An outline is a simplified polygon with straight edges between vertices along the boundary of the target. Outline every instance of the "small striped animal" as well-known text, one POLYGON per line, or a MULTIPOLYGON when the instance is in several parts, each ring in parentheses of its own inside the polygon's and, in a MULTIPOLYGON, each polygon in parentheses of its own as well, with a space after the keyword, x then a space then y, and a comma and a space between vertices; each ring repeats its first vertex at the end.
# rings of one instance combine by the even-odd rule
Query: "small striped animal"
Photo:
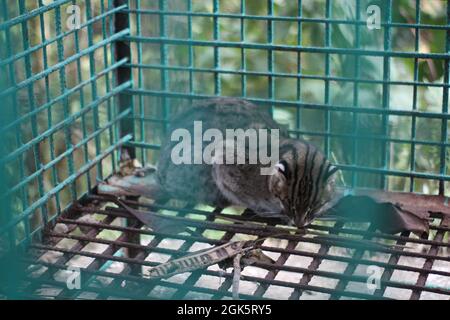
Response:
MULTIPOLYGON (((330 163, 319 149, 306 141, 289 138, 287 131, 274 121, 267 110, 244 100, 231 98, 206 99, 172 118, 170 132, 181 127, 194 135, 194 121, 202 121, 203 131, 212 128, 224 132, 228 129, 278 129, 280 137, 279 146, 279 162, 272 165, 271 175, 261 175, 260 169, 265 166, 259 162, 255 164, 175 164, 171 158, 173 149, 179 141, 172 141, 169 134, 162 147, 156 171, 155 188, 151 191, 196 203, 198 202, 223 207, 234 205, 242 206, 252 210, 258 215, 283 218, 286 222, 302 227, 310 223, 323 209, 333 195, 334 185, 333 173, 338 169, 330 163)), ((204 142, 203 149, 208 144, 204 142)))

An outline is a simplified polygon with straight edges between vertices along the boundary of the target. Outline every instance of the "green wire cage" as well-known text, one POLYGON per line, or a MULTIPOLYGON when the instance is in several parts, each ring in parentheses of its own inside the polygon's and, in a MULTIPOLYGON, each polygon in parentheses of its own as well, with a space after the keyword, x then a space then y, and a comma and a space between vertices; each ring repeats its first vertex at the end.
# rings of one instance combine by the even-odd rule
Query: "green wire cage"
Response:
MULTIPOLYGON (((202 237, 159 233, 147 229, 96 192, 96 185, 119 170, 124 153, 140 162, 154 164, 172 114, 196 100, 217 96, 245 98, 269 110, 277 121, 289 128, 292 137, 302 137, 319 146, 341 170, 340 182, 349 187, 428 195, 446 206, 450 192, 449 98, 450 34, 450 1, 436 0, 353 0, 349 1, 329 0, 205 0, 99 0, 9 0, 0 2, 0 89, 3 145, 1 164, 4 176, 0 202, 6 207, 0 218, 0 251, 3 256, 19 252, 17 265, 1 262, 19 273, 13 288, 5 278, 0 295, 29 298, 208 298, 231 298, 232 272, 220 272, 216 266, 172 278, 155 280, 146 278, 144 270, 173 257, 245 236, 264 237, 263 231, 221 221, 219 208, 162 206, 130 199, 124 200, 143 211, 156 212, 188 221, 202 237), (81 288, 70 290, 65 281, 68 267, 80 267, 81 288)), ((413 249, 373 247, 364 242, 332 242, 295 235, 264 242, 263 249, 276 262, 272 265, 261 263, 243 270, 241 299, 364 298, 450 298, 449 214, 431 211, 429 238, 420 238, 407 231, 393 236, 380 233, 371 226, 344 223, 314 224, 310 228, 338 236, 344 234, 362 240, 379 239, 413 249), (381 285, 376 288, 365 287, 370 265, 380 269, 381 285)))

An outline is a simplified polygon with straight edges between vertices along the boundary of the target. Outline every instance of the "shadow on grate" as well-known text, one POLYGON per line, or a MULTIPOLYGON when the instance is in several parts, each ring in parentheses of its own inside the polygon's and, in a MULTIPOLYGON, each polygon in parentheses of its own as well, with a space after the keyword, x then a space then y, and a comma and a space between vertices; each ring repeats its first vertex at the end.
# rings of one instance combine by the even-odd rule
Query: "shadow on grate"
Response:
POLYGON ((127 210, 120 208, 106 196, 90 195, 66 211, 52 227, 47 227, 43 244, 31 244, 26 260, 27 267, 26 291, 38 298, 81 299, 232 299, 233 268, 222 269, 216 264, 204 269, 178 274, 165 279, 151 279, 148 270, 162 263, 235 240, 262 239, 260 247, 263 253, 272 259, 273 263, 258 261, 242 270, 239 286, 239 298, 245 299, 450 299, 450 268, 449 241, 450 217, 436 213, 432 215, 429 239, 421 239, 407 232, 397 235, 384 234, 377 231, 369 224, 360 224, 341 221, 317 221, 307 229, 312 232, 301 233, 293 228, 260 221, 251 222, 239 220, 241 216, 220 209, 206 210, 191 206, 167 205, 139 202, 135 200, 123 200, 126 204, 149 214, 157 212, 174 221, 183 221, 194 233, 156 232, 131 219, 127 210))

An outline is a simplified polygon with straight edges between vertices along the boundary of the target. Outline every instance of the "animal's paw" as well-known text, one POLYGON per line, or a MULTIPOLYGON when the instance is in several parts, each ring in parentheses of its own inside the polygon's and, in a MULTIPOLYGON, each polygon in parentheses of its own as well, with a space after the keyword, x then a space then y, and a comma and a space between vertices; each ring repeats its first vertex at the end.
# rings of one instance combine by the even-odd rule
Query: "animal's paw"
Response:
POLYGON ((155 172, 156 172, 157 168, 155 167, 157 166, 147 165, 146 166, 142 168, 138 168, 134 171, 134 175, 138 177, 144 177, 155 172))

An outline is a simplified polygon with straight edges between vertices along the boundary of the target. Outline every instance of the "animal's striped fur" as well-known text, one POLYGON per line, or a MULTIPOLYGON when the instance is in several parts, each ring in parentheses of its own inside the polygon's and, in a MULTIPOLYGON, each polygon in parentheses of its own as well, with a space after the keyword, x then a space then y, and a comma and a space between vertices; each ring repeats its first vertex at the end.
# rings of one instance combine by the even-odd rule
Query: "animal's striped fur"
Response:
POLYGON ((286 214, 299 226, 309 223, 328 200, 332 196, 333 182, 331 178, 336 169, 327 159, 321 151, 313 145, 301 140, 285 139, 282 143, 280 149, 280 158, 279 165, 276 166, 274 174, 268 179, 273 193, 283 195, 279 197, 286 214), (281 189, 287 188, 286 194, 281 189), (282 186, 274 187, 279 184, 282 186))

